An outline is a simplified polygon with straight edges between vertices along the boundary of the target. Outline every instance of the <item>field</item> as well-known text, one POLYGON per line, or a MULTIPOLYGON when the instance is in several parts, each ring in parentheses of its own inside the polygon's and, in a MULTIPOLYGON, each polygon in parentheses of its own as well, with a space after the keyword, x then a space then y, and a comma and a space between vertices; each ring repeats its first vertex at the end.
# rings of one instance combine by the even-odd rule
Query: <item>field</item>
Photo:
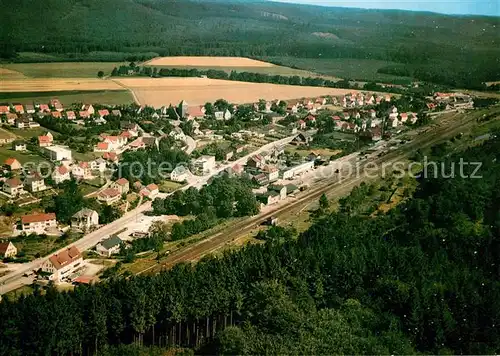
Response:
POLYGON ((15 151, 11 149, 9 144, 8 146, 4 146, 0 147, 0 163, 2 164, 7 159, 12 157, 18 160, 23 165, 29 162, 34 163, 44 162, 48 162, 47 160, 40 156, 29 152, 25 152, 15 151))
POLYGON ((4 139, 15 138, 16 136, 12 133, 3 129, 0 129, 0 139, 4 139))
POLYGON ((79 91, 77 90, 73 91, 33 92, 0 93, 0 102, 14 102, 24 104, 30 104, 35 101, 40 102, 49 102, 50 99, 57 98, 66 106, 76 103, 86 102, 87 103, 95 103, 111 105, 117 105, 133 103, 134 100, 129 90, 111 90, 79 91))
MULTIPOLYGON (((249 72, 273 75, 313 77, 324 76, 310 71, 275 65, 271 63, 242 57, 193 57, 185 56, 183 57, 164 57, 156 58, 144 63, 145 66, 149 66, 163 68, 196 69, 203 71, 212 70, 222 70, 228 72, 234 71, 239 72, 249 72)), ((332 77, 327 77, 327 79, 334 80, 338 80, 338 78, 332 77)))
POLYGON ((342 95, 353 91, 349 90, 315 87, 281 85, 262 83, 253 83, 197 78, 124 78, 115 80, 124 86, 133 90, 141 104, 157 107, 172 104, 176 105, 182 100, 186 100, 189 105, 200 105, 223 98, 233 103, 247 103, 256 102, 260 99, 272 100, 279 99, 283 100, 326 95, 342 95))
POLYGON ((5 64, 0 67, 0 77, 3 79, 7 79, 15 77, 50 78, 96 78, 98 71, 102 70, 105 74, 109 74, 114 68, 129 63, 121 62, 67 62, 65 63, 23 63, 5 64))
POLYGON ((32 79, 28 79, 0 80, 0 92, 31 92, 64 91, 78 90, 83 91, 89 90, 93 91, 98 90, 123 90, 123 88, 113 81, 94 78, 50 78, 52 79, 38 78, 32 79))
POLYGON ((362 59, 335 59, 337 58, 327 59, 299 58, 287 57, 265 57, 263 58, 275 63, 279 63, 285 66, 295 67, 325 75, 355 80, 376 81, 408 81, 410 78, 378 73, 377 72, 378 69, 389 65, 395 65, 398 63, 378 60, 362 59))

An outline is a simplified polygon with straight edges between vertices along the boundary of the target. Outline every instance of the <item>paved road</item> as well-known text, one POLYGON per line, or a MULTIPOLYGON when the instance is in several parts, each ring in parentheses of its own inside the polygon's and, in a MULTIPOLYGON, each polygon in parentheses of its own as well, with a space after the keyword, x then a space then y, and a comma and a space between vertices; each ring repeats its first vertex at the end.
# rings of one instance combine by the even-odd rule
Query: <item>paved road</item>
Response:
POLYGON ((190 136, 187 136, 186 134, 186 138, 185 142, 187 146, 186 145, 186 150, 185 152, 189 155, 195 150, 197 145, 195 140, 190 136))
MULTIPOLYGON (((0 278, 0 295, 28 284, 32 284, 32 278, 21 277, 26 272, 39 269, 44 261, 53 254, 59 253, 72 246, 76 246, 81 252, 90 249, 104 238, 126 228, 128 224, 136 221, 142 213, 151 209, 151 201, 148 201, 135 209, 127 213, 122 217, 114 222, 104 226, 97 230, 84 236, 79 240, 47 256, 37 259, 25 264, 13 271, 0 278)), ((263 151, 267 151, 278 145, 282 145, 291 141, 295 135, 265 145, 250 154, 243 157, 234 162, 222 165, 213 170, 209 175, 201 177, 196 181, 188 185, 181 188, 182 190, 192 187, 200 188, 207 183, 209 179, 235 164, 244 164, 250 157, 263 151)), ((160 194, 159 197, 165 197, 171 194, 160 194)))

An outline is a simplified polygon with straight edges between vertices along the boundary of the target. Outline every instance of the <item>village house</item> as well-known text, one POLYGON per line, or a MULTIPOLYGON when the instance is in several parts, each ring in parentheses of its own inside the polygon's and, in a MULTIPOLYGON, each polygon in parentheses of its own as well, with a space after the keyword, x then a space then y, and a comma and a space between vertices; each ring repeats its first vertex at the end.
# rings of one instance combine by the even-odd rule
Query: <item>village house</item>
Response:
POLYGON ((62 113, 58 111, 53 111, 52 113, 51 111, 51 116, 54 118, 61 119, 62 117, 62 113))
POLYGON ((56 111, 61 112, 65 109, 59 100, 59 99, 51 99, 49 105, 54 108, 56 111))
POLYGON ((124 178, 121 178, 111 184, 110 187, 116 189, 121 194, 126 194, 129 192, 130 188, 130 184, 128 180, 124 178))
POLYGON ((8 105, 0 105, 0 115, 6 114, 10 112, 10 109, 8 105))
POLYGON ((112 109, 111 113, 113 116, 120 117, 122 116, 121 111, 117 109, 113 110, 112 109))
POLYGON ((204 155, 195 160, 193 165, 196 170, 201 173, 207 173, 211 171, 215 168, 215 156, 204 155))
POLYGON ((111 151, 110 146, 108 143, 103 142, 98 142, 94 148, 94 152, 109 152, 111 151))
POLYGON ((141 195, 150 199, 154 199, 159 193, 159 187, 155 184, 150 184, 142 189, 141 189, 140 193, 141 195))
POLYGON ((27 116, 25 116, 15 120, 15 124, 14 124, 16 128, 21 129, 37 128, 40 127, 40 124, 32 120, 32 118, 27 116))
POLYGON ((298 128, 301 130, 305 130, 307 125, 305 121, 303 120, 299 120, 298 123, 298 128))
POLYGON ((21 231, 22 231, 28 234, 32 233, 41 234, 46 233, 47 228, 56 228, 57 224, 56 215, 53 213, 33 213, 35 214, 26 215, 21 217, 21 231))
POLYGON ((170 176, 170 180, 177 182, 183 182, 187 180, 189 172, 184 166, 178 165, 180 166, 175 167, 175 169, 171 172, 170 176))
POLYGON ((146 148, 146 144, 143 141, 142 137, 141 137, 139 138, 138 138, 129 144, 128 145, 129 149, 133 151, 136 151, 140 149, 144 149, 146 148))
POLYGON ((69 120, 76 120, 76 115, 74 111, 67 111, 66 114, 66 118, 69 120))
POLYGON ((59 283, 73 275, 76 271, 84 266, 83 256, 80 252, 77 247, 73 246, 57 254, 52 255, 51 257, 42 264, 42 271, 50 274, 49 279, 59 283))
POLYGON ((232 115, 230 111, 227 109, 224 111, 217 111, 214 113, 216 121, 217 120, 227 120, 231 119, 232 115))
POLYGON ((190 120, 199 119, 204 118, 205 114, 205 110, 204 106, 192 106, 187 109, 187 119, 190 120))
POLYGON ((47 187, 44 180, 40 175, 38 172, 32 172, 27 175, 27 176, 24 182, 24 185, 28 191, 33 192, 38 192, 43 191, 47 189, 47 187))
POLYGON ((106 109, 100 109, 102 110, 98 110, 98 114, 99 118, 103 119, 107 116, 109 115, 109 111, 106 109))
POLYGON ((108 144, 109 149, 113 151, 118 149, 122 147, 127 143, 127 139, 126 137, 118 136, 103 136, 103 142, 108 144))
POLYGON ((94 107, 90 104, 84 104, 81 109, 81 111, 87 112, 89 115, 89 116, 94 114, 95 112, 95 111, 94 107))
POLYGON ((9 241, 5 241, 7 242, 0 242, 0 258, 4 258, 15 257, 17 254, 17 248, 9 241))
POLYGON ((102 173, 103 172, 106 170, 106 166, 107 166, 106 162, 103 158, 99 158, 90 162, 90 167, 92 171, 98 171, 102 173))
POLYGON ((89 208, 84 208, 73 215, 71 219, 71 227, 73 228, 80 229, 86 231, 99 224, 99 218, 98 214, 95 210, 87 209, 89 208))
POLYGON ((259 173, 261 174, 254 175, 252 178, 253 181, 257 183, 257 184, 261 186, 264 186, 270 183, 269 182, 267 175, 263 173, 259 173))
POLYGON ((18 115, 15 113, 8 113, 4 116, 6 116, 6 120, 8 124, 13 125, 15 125, 16 120, 18 119, 18 115))
POLYGON ((111 205, 115 203, 120 200, 121 196, 120 192, 116 189, 112 188, 108 188, 101 191, 98 195, 98 201, 99 201, 107 205, 111 205))
POLYGON ((107 161, 112 163, 116 163, 120 160, 119 159, 118 155, 114 152, 107 152, 103 154, 102 158, 107 161))
POLYGON ((79 163, 73 166, 72 169, 71 173, 75 179, 79 180, 83 180, 92 179, 93 177, 91 168, 88 162, 79 162, 79 163))
POLYGON ((261 168, 265 163, 265 161, 263 157, 259 154, 249 157, 246 164, 246 166, 252 168, 261 168))
POLYGON ((4 164, 7 168, 8 170, 12 171, 21 170, 22 168, 22 164, 16 159, 11 157, 5 160, 4 164))
POLYGON ((268 181, 271 182, 275 181, 279 179, 279 169, 272 165, 265 165, 261 168, 261 172, 265 174, 266 174, 268 181))
POLYGON ((53 180, 56 185, 71 179, 70 173, 67 167, 63 165, 56 167, 51 175, 53 180))
POLYGON ((12 142, 12 149, 15 151, 19 151, 23 152, 26 151, 26 142, 17 140, 19 141, 16 141, 12 142))
POLYGON ((268 192, 274 192, 278 193, 279 199, 279 200, 283 200, 286 199, 287 195, 287 187, 283 185, 269 185, 267 188, 268 192))
POLYGON ((16 178, 7 179, 4 183, 3 187, 2 188, 3 192, 4 192, 12 196, 12 197, 16 197, 24 193, 25 193, 23 186, 23 184, 19 178, 15 177, 16 178))
POLYGON ((96 251, 99 255, 107 257, 111 257, 113 254, 117 254, 120 250, 120 249, 123 244, 123 242, 118 236, 114 235, 110 237, 101 241, 101 242, 96 245, 96 251))
POLYGON ((42 112, 49 112, 51 111, 48 104, 40 104, 38 107, 40 111, 40 112, 44 113, 42 112))
POLYGON ((26 104, 25 107, 25 112, 29 114, 34 114, 35 112, 35 108, 33 104, 26 104))
POLYGON ((175 127, 169 134, 169 136, 174 138, 175 140, 184 141, 186 138, 186 136, 180 127, 175 127))
POLYGON ((268 191, 268 192, 256 194, 256 200, 261 203, 261 207, 266 206, 272 205, 278 203, 280 200, 280 194, 274 191, 268 191))
POLYGON ((79 117, 82 119, 86 119, 90 118, 91 114, 89 112, 85 111, 79 111, 79 117))
POLYGON ((52 146, 53 142, 53 136, 49 131, 46 135, 38 136, 38 141, 39 147, 45 147, 52 146))
POLYGON ((23 114, 25 112, 22 104, 16 103, 18 104, 13 104, 13 108, 16 113, 23 114))
POLYGON ((309 145, 309 144, 312 140, 312 136, 304 133, 299 133, 291 142, 292 145, 296 145, 300 146, 305 145, 309 145))
POLYGON ((101 117, 98 117, 93 120, 96 125, 103 125, 107 123, 107 120, 101 117))

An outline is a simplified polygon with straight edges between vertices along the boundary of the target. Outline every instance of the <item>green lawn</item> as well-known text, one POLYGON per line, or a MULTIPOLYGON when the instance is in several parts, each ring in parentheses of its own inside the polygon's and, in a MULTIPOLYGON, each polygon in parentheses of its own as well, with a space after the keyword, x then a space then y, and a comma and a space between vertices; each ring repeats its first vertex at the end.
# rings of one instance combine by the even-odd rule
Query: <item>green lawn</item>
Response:
POLYGON ((159 186, 159 190, 164 193, 168 193, 178 189, 182 187, 183 185, 183 184, 176 182, 165 180, 159 186))
POLYGON ((265 57, 261 60, 281 63, 287 66, 291 66, 318 73, 331 76, 355 80, 366 81, 390 81, 394 82, 401 81, 407 81, 411 78, 409 78, 377 73, 377 70, 388 65, 395 65, 399 63, 385 61, 364 59, 324 59, 304 58, 282 57, 265 57))
POLYGON ((45 158, 30 152, 21 152, 12 150, 9 145, 7 146, 0 147, 0 162, 3 163, 7 159, 11 157, 16 158, 20 163, 24 164, 28 162, 38 163, 41 162, 49 162, 45 158))
POLYGON ((128 90, 98 90, 94 91, 66 91, 44 92, 19 92, 11 93, 4 92, 0 93, 0 102, 14 102, 24 104, 31 104, 35 101, 42 102, 48 102, 55 97, 59 99, 63 105, 68 106, 75 103, 96 103, 106 105, 115 105, 130 104, 134 102, 132 95, 128 90))
POLYGON ((92 78, 97 77, 97 73, 101 70, 106 74, 110 74, 114 67, 118 67, 121 65, 128 65, 128 63, 122 62, 66 62, 64 63, 19 63, 7 64, 0 66, 11 70, 22 73, 24 76, 36 78, 54 78, 58 77, 71 78, 92 78))

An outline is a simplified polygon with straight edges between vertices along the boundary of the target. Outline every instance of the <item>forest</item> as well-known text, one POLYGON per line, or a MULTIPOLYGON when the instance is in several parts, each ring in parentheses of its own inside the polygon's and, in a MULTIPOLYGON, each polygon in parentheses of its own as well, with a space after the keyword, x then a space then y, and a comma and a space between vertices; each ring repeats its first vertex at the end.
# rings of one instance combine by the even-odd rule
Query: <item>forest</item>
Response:
MULTIPOLYGON (((259 236, 267 243, 252 245, 215 257, 207 257, 194 265, 186 263, 155 275, 123 278, 116 274, 98 285, 76 287, 74 291, 58 292, 52 286, 16 300, 5 298, 0 304, 0 355, 80 354, 131 355, 139 352, 157 354, 170 345, 204 354, 414 354, 418 352, 436 354, 494 354, 500 349, 500 264, 500 138, 498 134, 493 139, 459 153, 436 149, 443 167, 436 176, 421 177, 413 197, 384 214, 371 217, 357 214, 357 206, 362 200, 361 187, 342 200, 337 211, 329 212, 327 201, 322 197, 313 225, 300 235, 286 228, 273 228, 259 236), (472 165, 464 167, 464 175, 444 179, 443 168, 447 173, 461 158, 466 162, 482 162, 479 179, 462 178, 475 169, 472 165)), ((198 199, 186 199, 184 204, 195 203, 198 199)), ((185 214, 200 210, 186 208, 185 214)))
POLYGON ((365 59, 392 62, 382 72, 459 87, 482 88, 482 82, 496 80, 500 77, 499 67, 498 21, 495 17, 477 16, 452 16, 421 12, 352 9, 277 3, 269 1, 227 1, 99 0, 48 0, 43 3, 29 0, 5 0, 1 3, 6 10, 0 30, 0 57, 10 61, 100 61, 143 60, 158 56, 193 55, 224 56, 242 56, 254 58, 274 57, 286 62, 293 58, 324 59, 365 59), (50 21, 32 21, 34 13, 40 18, 50 18, 50 21), (116 13, 116 8, 120 8, 120 17, 116 13))

